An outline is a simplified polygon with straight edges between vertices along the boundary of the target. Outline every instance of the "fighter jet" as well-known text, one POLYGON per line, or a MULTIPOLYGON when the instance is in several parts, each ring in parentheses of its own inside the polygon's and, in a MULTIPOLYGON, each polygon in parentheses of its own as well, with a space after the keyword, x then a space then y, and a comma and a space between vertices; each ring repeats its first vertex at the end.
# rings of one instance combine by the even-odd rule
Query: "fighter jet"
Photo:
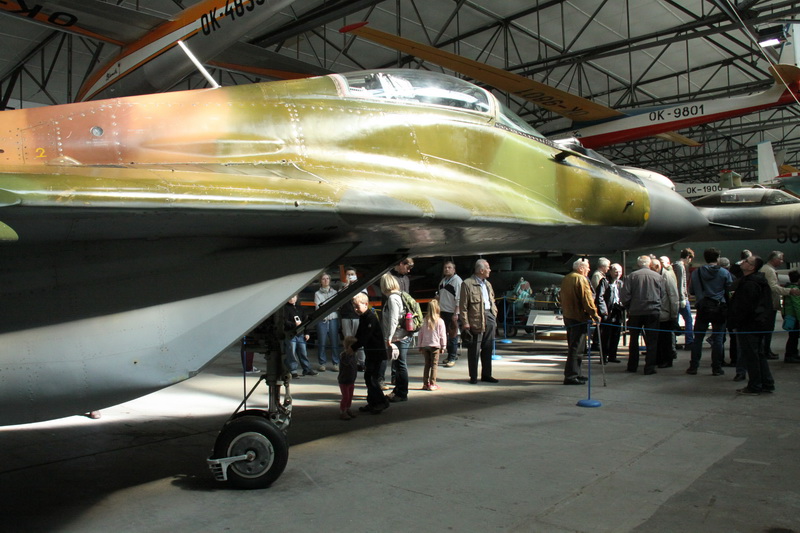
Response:
MULTIPOLYGON (((252 329, 331 264, 370 262, 379 273, 409 254, 416 257, 544 250, 599 252, 668 243, 709 223, 691 204, 664 186, 550 142, 505 107, 490 92, 454 77, 417 70, 386 70, 113 99, 0 113, 0 269, 3 278, 0 324, 0 424, 17 424, 73 415, 120 403, 192 377, 232 342, 252 329)), ((270 412, 240 412, 221 433, 214 459, 242 487, 264 486, 278 478, 287 458, 282 432, 288 425, 288 413, 274 400, 270 412)), ((274 383, 281 369, 269 373, 274 383)))

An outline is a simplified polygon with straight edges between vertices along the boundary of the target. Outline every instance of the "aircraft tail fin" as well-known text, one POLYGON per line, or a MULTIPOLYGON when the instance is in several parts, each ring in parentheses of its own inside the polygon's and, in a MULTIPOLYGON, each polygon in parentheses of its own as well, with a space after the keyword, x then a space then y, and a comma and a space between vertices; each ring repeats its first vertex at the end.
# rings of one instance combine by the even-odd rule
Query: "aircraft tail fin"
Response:
POLYGON ((778 168, 775 158, 771 142, 769 141, 758 143, 757 147, 758 169, 758 183, 765 183, 773 180, 779 175, 778 168))

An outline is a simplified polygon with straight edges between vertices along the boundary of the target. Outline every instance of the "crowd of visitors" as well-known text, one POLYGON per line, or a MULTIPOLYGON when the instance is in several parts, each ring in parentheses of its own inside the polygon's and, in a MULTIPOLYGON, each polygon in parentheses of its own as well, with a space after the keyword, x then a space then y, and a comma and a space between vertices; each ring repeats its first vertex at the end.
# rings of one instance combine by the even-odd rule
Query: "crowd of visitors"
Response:
MULTIPOLYGON (((566 360, 563 373, 565 385, 580 385, 587 382, 581 368, 588 349, 599 350, 603 364, 620 363, 619 344, 623 329, 629 332, 626 372, 637 373, 642 359, 644 376, 656 374, 658 369, 672 367, 681 348, 690 352, 686 374, 697 375, 701 365, 704 339, 710 344, 710 369, 713 376, 725 375, 724 367, 736 367, 735 381, 748 381, 737 393, 751 396, 775 391, 775 385, 767 360, 779 357, 769 349, 777 312, 781 310, 788 336, 784 359, 785 363, 800 363, 800 273, 789 272, 790 283, 781 286, 776 271, 784 261, 782 252, 770 252, 765 261, 745 249, 739 261, 732 265, 714 247, 703 251, 704 265, 693 269, 694 251, 686 247, 673 265, 669 257, 638 256, 635 271, 623 276, 623 267, 602 257, 591 276, 589 259, 578 259, 560 285, 560 303, 567 335, 566 360), (724 346, 729 340, 730 362, 725 361, 724 346), (693 295, 696 313, 693 320, 690 299, 693 295), (683 344, 677 344, 676 336, 683 335, 683 344)), ((426 316, 414 327, 408 302, 413 259, 407 257, 379 279, 382 298, 380 313, 373 309, 366 290, 362 290, 317 321, 317 369, 308 361, 307 332, 296 333, 306 317, 295 295, 275 315, 286 370, 294 378, 336 370, 342 394, 339 417, 344 421, 356 417, 350 406, 358 373, 362 371, 368 400, 358 411, 379 414, 392 404, 409 400, 408 352, 413 344, 424 358, 422 391, 437 391, 439 367, 452 368, 458 360, 459 345, 466 349, 468 383, 498 383, 491 370, 498 310, 490 278, 491 268, 485 258, 477 261, 470 276, 462 280, 453 261, 445 261, 435 300, 429 302, 426 316), (391 368, 391 384, 386 384, 386 370, 391 368), (339 350, 340 336, 344 341, 344 350, 339 350)), ((328 273, 322 273, 313 301, 318 310, 338 294, 328 273)), ((338 290, 346 290, 359 279, 355 268, 348 267, 338 290)))

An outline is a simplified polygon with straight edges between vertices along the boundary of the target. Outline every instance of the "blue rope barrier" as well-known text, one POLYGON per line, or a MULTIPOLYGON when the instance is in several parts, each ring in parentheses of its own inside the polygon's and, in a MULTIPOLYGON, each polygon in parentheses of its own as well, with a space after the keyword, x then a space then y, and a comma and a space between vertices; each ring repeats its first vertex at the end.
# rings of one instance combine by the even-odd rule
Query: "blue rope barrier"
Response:
MULTIPOLYGON (((627 330, 628 332, 633 331, 645 331, 668 332, 679 332, 680 330, 635 327, 630 327, 626 325, 619 324, 603 323, 598 324, 605 327, 615 327, 627 330)), ((779 332, 784 332, 788 333, 791 331, 781 330, 751 331, 733 331, 725 329, 724 331, 715 332, 719 334, 725 333, 734 335, 755 334, 763 334, 779 332)), ((583 323, 571 326, 564 326, 564 329, 579 326, 583 327, 583 323)), ((715 333, 712 329, 708 329, 706 333, 715 333)), ((697 334, 696 329, 694 334, 697 334)))

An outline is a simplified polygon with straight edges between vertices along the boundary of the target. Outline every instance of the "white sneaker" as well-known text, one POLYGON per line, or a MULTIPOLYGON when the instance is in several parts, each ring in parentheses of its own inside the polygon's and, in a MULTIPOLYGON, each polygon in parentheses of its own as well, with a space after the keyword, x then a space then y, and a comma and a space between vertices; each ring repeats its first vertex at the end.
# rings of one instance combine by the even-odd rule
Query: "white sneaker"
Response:
POLYGON ((261 371, 257 367, 253 366, 252 369, 247 371, 247 373, 260 373, 261 371))
POLYGON ((337 372, 339 371, 339 365, 334 364, 332 367, 332 371, 337 372))
POLYGON ((326 371, 326 367, 323 365, 319 365, 317 370, 320 372, 324 372, 326 371))

